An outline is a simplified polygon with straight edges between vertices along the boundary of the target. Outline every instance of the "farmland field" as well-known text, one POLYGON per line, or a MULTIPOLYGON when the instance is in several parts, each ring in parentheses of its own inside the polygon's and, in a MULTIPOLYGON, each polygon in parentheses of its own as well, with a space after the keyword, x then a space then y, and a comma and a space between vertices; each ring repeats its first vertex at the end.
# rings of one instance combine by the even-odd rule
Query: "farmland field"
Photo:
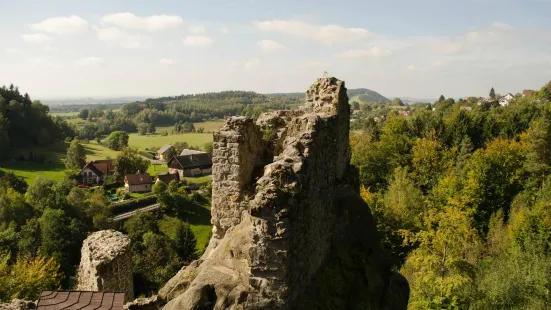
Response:
POLYGON ((52 116, 57 116, 64 117, 71 116, 75 116, 79 114, 79 112, 50 112, 52 113, 48 113, 52 116))
POLYGON ((38 176, 58 181, 63 179, 65 175, 65 167, 64 165, 65 151, 68 144, 63 143, 63 144, 53 146, 52 149, 37 148, 15 151, 13 153, 25 157, 26 161, 8 161, 0 162, 0 171, 14 173, 16 176, 23 177, 27 183, 31 184, 36 178, 38 176), (33 162, 27 160, 30 156, 31 151, 34 156, 44 156, 45 160, 44 163, 33 162))
POLYGON ((135 133, 129 134, 129 146, 137 148, 140 150, 144 150, 147 148, 160 147, 166 144, 172 144, 176 142, 187 142, 189 146, 197 146, 202 149, 203 149, 205 143, 212 142, 212 134, 202 133, 204 134, 193 133, 179 134, 164 136, 158 135, 160 134, 142 136, 135 133))

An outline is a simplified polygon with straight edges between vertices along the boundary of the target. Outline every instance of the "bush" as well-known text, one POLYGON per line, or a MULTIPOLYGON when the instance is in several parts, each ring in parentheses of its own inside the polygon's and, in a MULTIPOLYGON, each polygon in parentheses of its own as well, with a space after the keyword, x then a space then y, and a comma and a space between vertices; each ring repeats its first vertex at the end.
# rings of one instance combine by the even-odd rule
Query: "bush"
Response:
POLYGON ((154 204, 158 201, 156 197, 152 195, 153 196, 149 196, 134 200, 114 205, 113 211, 113 215, 117 215, 135 210, 140 208, 143 207, 154 204))
POLYGON ((148 152, 144 151, 139 151, 138 153, 142 156, 147 158, 150 159, 154 159, 154 155, 148 152))
POLYGON ((72 142, 72 138, 71 137, 67 137, 66 139, 65 137, 65 142, 68 143, 72 142))

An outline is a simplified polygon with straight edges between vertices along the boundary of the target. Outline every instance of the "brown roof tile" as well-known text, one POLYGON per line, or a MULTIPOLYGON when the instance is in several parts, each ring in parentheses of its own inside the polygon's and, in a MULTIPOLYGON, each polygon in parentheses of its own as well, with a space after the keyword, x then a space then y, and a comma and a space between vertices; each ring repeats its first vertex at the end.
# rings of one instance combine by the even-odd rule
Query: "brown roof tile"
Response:
POLYGON ((123 292, 100 292, 78 291, 43 291, 40 296, 37 306, 37 310, 59 310, 63 309, 72 310, 122 310, 123 308, 125 293, 123 292))
POLYGON ((150 184, 152 183, 152 179, 150 175, 147 173, 143 173, 145 174, 129 174, 125 175, 125 183, 127 183, 130 185, 135 185, 150 184))

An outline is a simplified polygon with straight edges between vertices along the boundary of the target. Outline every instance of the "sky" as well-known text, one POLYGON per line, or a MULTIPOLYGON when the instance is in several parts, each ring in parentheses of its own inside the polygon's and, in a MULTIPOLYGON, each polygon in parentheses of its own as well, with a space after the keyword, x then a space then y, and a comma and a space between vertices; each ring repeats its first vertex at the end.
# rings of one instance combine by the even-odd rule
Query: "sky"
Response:
POLYGON ((0 85, 13 83, 36 99, 69 98, 73 97, 138 96, 152 97, 229 90, 249 90, 263 93, 286 92, 302 92, 325 72, 346 82, 348 88, 368 88, 390 97, 436 98, 443 94, 447 97, 487 96, 492 86, 497 93, 520 92, 524 89, 538 89, 551 79, 551 0, 356 0, 327 1, 295 0, 205 0, 201 1, 135 0, 78 0, 3 0, 0 14, 0 85))

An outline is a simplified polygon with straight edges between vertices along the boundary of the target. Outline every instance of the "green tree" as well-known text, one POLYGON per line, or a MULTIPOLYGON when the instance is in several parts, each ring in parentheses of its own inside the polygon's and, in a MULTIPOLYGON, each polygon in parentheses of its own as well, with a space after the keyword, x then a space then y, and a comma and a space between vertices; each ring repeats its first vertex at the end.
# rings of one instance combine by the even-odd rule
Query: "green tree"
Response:
POLYGON ((165 153, 164 158, 166 162, 170 161, 174 156, 179 155, 174 147, 170 147, 172 148, 167 149, 165 153))
POLYGON ((494 88, 492 87, 490 91, 489 96, 490 98, 495 100, 496 98, 496 94, 494 88))
POLYGON ((79 113, 79 118, 83 119, 87 119, 89 116, 89 110, 87 109, 82 109, 79 113))
POLYGON ((84 148, 80 143, 79 140, 76 139, 71 142, 69 149, 68 147, 65 163, 66 168, 72 170, 79 170, 85 166, 86 162, 86 152, 84 148))
POLYGON ((128 146, 128 142, 129 138, 128 134, 124 131, 115 131, 111 133, 107 139, 107 145, 110 149, 117 150, 117 151, 122 149, 128 146))
POLYGON ((393 99, 391 104, 394 106, 405 106, 405 105, 400 98, 395 98, 393 99))
POLYGON ((121 180, 123 179, 125 175, 137 173, 139 171, 145 173, 150 165, 150 161, 139 156, 136 149, 130 148, 124 148, 116 157, 113 162, 115 173, 118 179, 121 180))
POLYGON ((174 236, 172 240, 172 246, 175 250, 179 258, 188 263, 192 261, 197 258, 196 249, 197 243, 196 238, 194 234, 189 225, 179 220, 178 223, 174 229, 174 236))
POLYGON ((87 215, 92 219, 93 224, 96 229, 101 230, 112 228, 112 224, 109 220, 112 214, 112 209, 111 205, 109 201, 101 189, 95 189, 92 194, 88 202, 89 204, 86 210, 87 215))
POLYGON ((34 181, 29 187, 26 194, 26 201, 40 214, 45 208, 50 207, 55 207, 56 201, 55 193, 53 189, 55 182, 51 180, 42 178, 37 176, 34 181))
POLYGON ((0 291, 0 301, 8 302, 15 298, 27 300, 37 300, 40 293, 44 290, 55 290, 60 288, 60 277, 59 265, 52 258, 48 259, 44 257, 36 257, 32 258, 26 257, 18 257, 14 263, 9 263, 11 260, 9 255, 0 256, 0 284, 2 288, 0 291))
POLYGON ((528 140, 526 160, 524 164, 525 168, 533 177, 537 185, 542 185, 546 177, 550 172, 551 158, 551 123, 547 117, 543 117, 534 121, 528 131, 528 140))

